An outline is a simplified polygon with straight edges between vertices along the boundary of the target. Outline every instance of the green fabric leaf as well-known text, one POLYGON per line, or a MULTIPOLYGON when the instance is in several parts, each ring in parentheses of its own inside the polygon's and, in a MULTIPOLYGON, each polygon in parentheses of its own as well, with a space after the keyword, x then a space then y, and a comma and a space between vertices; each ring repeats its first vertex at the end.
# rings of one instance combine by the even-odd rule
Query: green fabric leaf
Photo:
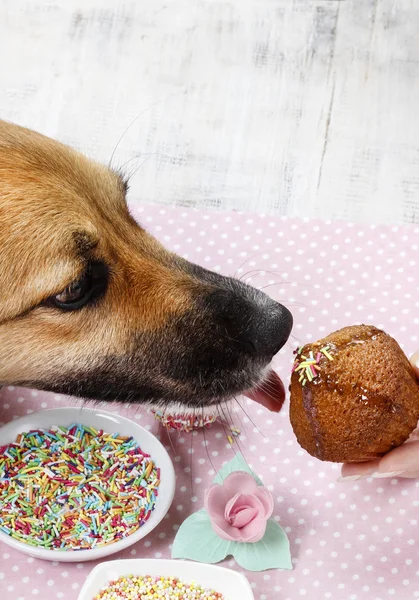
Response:
POLYGON ((270 519, 267 523, 267 527, 265 535, 259 542, 253 543, 236 543, 232 553, 238 564, 249 571, 260 571, 270 569, 292 569, 292 565, 288 539, 285 533, 278 523, 270 519))
POLYGON ((219 538, 215 533, 212 528, 209 516, 204 509, 193 514, 185 520, 179 529, 175 539, 172 551, 172 559, 187 559, 210 564, 218 563, 228 556, 233 556, 239 565, 250 571, 261 571, 269 569, 292 569, 291 558, 287 536, 280 526, 273 520, 268 520, 266 532, 262 540, 255 543, 244 543, 232 542, 219 538))
MULTIPOLYGON (((292 569, 292 565, 288 539, 285 533, 278 523, 272 520, 268 520, 265 535, 258 543, 242 543, 223 540, 213 530, 209 516, 204 508, 188 517, 181 525, 175 538, 172 551, 172 558, 192 560, 212 564, 219 562, 232 555, 240 566, 250 571, 261 571, 269 569, 292 569)), ((264 484, 251 470, 242 454, 238 452, 232 460, 223 466, 215 476, 214 483, 221 485, 232 472, 243 471, 253 476, 259 486, 264 484)))
POLYGON ((233 459, 227 463, 219 470, 214 479, 214 483, 220 484, 221 485, 228 475, 234 472, 239 471, 244 471, 252 475, 259 486, 262 486, 263 484, 260 478, 251 470, 246 461, 244 457, 241 453, 237 453, 233 459))
POLYGON ((225 558, 229 553, 231 543, 218 537, 212 528, 209 516, 204 508, 188 517, 182 524, 179 529, 175 538, 172 550, 172 558, 177 558, 188 559, 211 564, 219 562, 225 558))

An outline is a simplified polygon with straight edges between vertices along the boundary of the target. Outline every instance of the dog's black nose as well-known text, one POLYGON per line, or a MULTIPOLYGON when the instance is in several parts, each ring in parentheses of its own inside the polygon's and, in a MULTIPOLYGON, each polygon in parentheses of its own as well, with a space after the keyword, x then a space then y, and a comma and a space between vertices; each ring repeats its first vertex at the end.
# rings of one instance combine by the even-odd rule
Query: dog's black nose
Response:
POLYGON ((210 295, 208 301, 216 318, 224 327, 227 340, 239 343, 244 351, 252 355, 271 360, 287 341, 293 327, 293 317, 287 308, 274 301, 264 294, 252 288, 246 288, 246 295, 225 290, 218 290, 210 295))
POLYGON ((244 333, 244 338, 254 346, 256 354, 264 357, 271 358, 282 348, 287 341, 291 332, 293 324, 293 317, 288 309, 275 301, 272 301, 257 311, 256 318, 244 333))

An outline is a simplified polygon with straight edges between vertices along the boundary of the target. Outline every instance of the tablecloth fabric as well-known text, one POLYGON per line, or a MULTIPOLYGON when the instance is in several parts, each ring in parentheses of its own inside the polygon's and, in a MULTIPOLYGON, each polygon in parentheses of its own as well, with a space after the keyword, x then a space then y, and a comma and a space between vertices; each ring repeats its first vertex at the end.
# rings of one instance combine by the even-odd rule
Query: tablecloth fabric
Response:
MULTIPOLYGON (((192 512, 202 507, 204 491, 211 481, 215 471, 240 448, 249 463, 275 497, 275 517, 289 534, 294 571, 273 570, 261 573, 246 573, 257 600, 295 600, 299 598, 368 599, 382 600, 396 596, 401 600, 419 597, 418 523, 419 515, 419 481, 395 479, 338 483, 339 466, 318 461, 299 448, 290 426, 287 405, 278 416, 243 398, 241 410, 237 404, 231 408, 231 419, 242 431, 239 443, 230 448, 222 428, 215 426, 206 433, 172 434, 170 441, 153 418, 143 410, 127 406, 109 405, 109 409, 132 418, 161 437, 174 461, 177 476, 176 495, 168 516, 149 536, 115 558, 140 557, 169 557, 171 543, 181 522, 192 512)), ((259 287, 291 309, 295 319, 294 335, 275 361, 279 374, 287 381, 295 345, 321 337, 330 331, 349 324, 367 322, 384 328, 398 340, 408 354, 419 347, 419 298, 417 292, 417 273, 418 227, 361 227, 348 223, 307 221, 232 213, 215 213, 145 206, 135 209, 140 221, 166 245, 188 259, 225 274, 235 275, 259 287)), ((0 543, 0 591, 6 600, 28 600, 33 598, 74 600, 94 563, 64 564, 35 560, 0 543)), ((36 410, 78 403, 60 395, 10 387, 0 390, 0 419, 3 423, 36 410)), ((240 570, 233 560, 226 560, 226 566, 240 570)))

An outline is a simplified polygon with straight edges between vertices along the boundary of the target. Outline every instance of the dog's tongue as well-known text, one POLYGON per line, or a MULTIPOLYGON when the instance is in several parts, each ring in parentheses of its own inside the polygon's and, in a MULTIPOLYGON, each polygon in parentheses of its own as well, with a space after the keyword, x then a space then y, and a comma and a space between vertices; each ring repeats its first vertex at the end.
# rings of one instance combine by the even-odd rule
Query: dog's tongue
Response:
POLYGON ((281 379, 274 370, 270 370, 267 377, 262 384, 258 387, 246 392, 246 396, 274 412, 279 412, 281 409, 285 399, 285 389, 281 379))

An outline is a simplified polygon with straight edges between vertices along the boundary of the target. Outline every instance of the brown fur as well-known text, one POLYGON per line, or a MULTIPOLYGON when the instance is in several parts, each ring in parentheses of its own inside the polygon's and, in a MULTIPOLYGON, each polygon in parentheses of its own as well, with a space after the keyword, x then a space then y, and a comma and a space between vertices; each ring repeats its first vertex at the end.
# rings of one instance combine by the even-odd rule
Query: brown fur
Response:
POLYGON ((123 344, 117 328, 104 334, 102 324, 106 313, 113 313, 116 325, 128 319, 134 326, 141 322, 142 329, 156 329, 177 312, 185 310, 191 285, 190 277, 170 267, 170 255, 129 216, 124 196, 124 184, 118 175, 57 142, 30 131, 1 122, 0 127, 0 184, 2 192, 0 203, 1 233, 0 282, 0 344, 2 351, 0 379, 6 383, 22 376, 20 369, 25 368, 25 378, 34 376, 47 360, 51 368, 58 358, 51 351, 51 342, 59 344, 55 349, 77 361, 84 346, 99 334, 103 343, 118 353, 123 344), (114 277, 114 282, 104 306, 92 313, 80 311, 72 315, 71 323, 64 324, 60 315, 38 306, 45 299, 61 291, 80 274, 85 257, 78 255, 76 235, 88 235, 98 243, 88 254, 95 258, 107 258, 114 277), (30 345, 35 338, 37 343, 36 353, 30 345), (80 330, 85 333, 80 340, 80 330))
POLYGON ((218 318, 203 300, 214 292, 220 291, 249 304, 256 293, 246 286, 200 269, 168 252, 130 216, 125 199, 125 183, 119 174, 86 158, 72 149, 32 131, 0 121, 0 384, 22 384, 91 397, 99 394, 104 399, 125 398, 133 400, 171 397, 184 402, 198 390, 198 374, 206 390, 203 398, 232 393, 249 386, 260 377, 261 368, 269 361, 245 357, 239 347, 225 357, 222 348, 226 329, 217 321, 216 327, 210 320, 218 318), (47 301, 79 277, 92 261, 106 264, 109 274, 106 294, 96 303, 74 312, 62 312, 47 301), (193 364, 201 348, 208 361, 193 374, 193 364), (223 364, 214 364, 214 352, 223 357, 223 364))

